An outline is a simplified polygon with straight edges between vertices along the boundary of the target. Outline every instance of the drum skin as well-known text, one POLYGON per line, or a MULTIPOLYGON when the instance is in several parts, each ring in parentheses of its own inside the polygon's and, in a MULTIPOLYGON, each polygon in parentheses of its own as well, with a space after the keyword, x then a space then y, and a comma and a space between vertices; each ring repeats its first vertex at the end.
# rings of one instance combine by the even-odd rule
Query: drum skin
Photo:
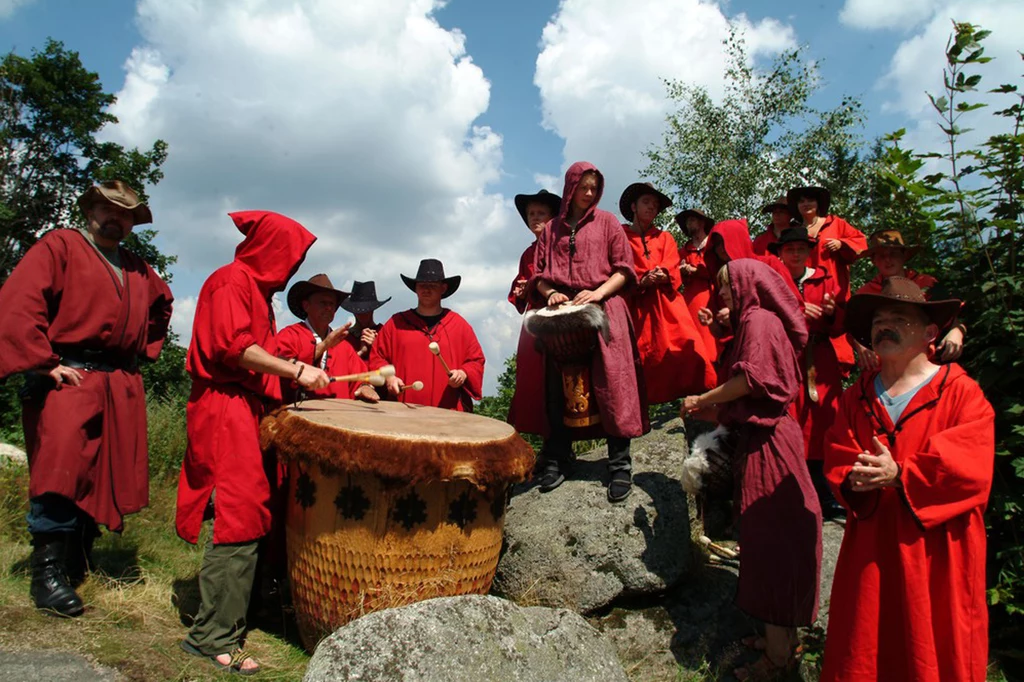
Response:
POLYGON ((365 613, 436 597, 488 593, 498 563, 508 486, 526 478, 532 468, 534 456, 528 445, 506 424, 475 415, 399 403, 366 404, 342 399, 304 402, 300 408, 282 408, 265 419, 260 431, 265 445, 287 462, 289 472, 286 528, 288 565, 294 606, 303 642, 311 652, 320 639, 365 613))

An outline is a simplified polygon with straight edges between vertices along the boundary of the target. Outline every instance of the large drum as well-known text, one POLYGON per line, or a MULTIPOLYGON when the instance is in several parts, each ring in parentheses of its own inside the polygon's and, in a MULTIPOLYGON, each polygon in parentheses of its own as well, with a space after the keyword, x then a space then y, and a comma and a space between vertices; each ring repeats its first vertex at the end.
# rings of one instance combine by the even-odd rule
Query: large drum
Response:
POLYGON ((287 555, 293 602, 303 642, 312 651, 322 637, 364 613, 440 596, 488 593, 499 558, 508 486, 525 479, 533 467, 534 453, 508 424, 473 414, 394 402, 371 404, 346 400, 320 400, 280 409, 265 418, 260 428, 264 448, 273 449, 288 464, 287 555))

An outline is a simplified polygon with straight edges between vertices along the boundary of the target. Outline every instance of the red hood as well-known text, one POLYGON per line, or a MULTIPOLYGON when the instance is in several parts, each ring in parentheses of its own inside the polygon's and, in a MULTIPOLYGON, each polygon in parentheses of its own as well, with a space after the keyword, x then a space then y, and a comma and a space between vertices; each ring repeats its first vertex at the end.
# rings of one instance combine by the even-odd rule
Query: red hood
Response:
POLYGON ((592 164, 588 162, 576 162, 568 168, 566 172, 559 217, 563 223, 567 220, 574 193, 582 178, 583 174, 589 171, 595 172, 598 177, 598 187, 596 197, 592 205, 576 225, 581 225, 592 217, 602 197, 605 184, 603 174, 592 164))
POLYGON ((747 219, 732 219, 720 222, 715 225, 709 234, 704 258, 709 271, 713 276, 724 264, 720 260, 714 247, 716 233, 722 240, 726 251, 731 261, 746 258, 757 258, 752 246, 747 219))
POLYGON ((288 281, 298 269, 316 238, 299 223, 285 216, 270 211, 241 211, 229 214, 238 229, 246 237, 236 249, 235 260, 245 265, 255 279, 260 290, 268 297, 277 292, 283 291, 288 281))
POLYGON ((742 326, 753 310, 762 309, 774 314, 780 319, 789 338, 798 353, 805 345, 809 336, 804 313, 800 302, 782 277, 767 265, 750 257, 729 261, 728 268, 730 288, 740 325, 742 326))

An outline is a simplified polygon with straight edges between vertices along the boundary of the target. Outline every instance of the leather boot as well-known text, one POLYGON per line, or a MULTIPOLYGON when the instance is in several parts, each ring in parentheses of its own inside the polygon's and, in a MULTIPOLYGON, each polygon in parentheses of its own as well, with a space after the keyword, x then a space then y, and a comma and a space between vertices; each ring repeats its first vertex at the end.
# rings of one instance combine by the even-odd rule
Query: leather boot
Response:
POLYGON ((84 610, 83 602, 69 583, 65 573, 64 562, 66 544, 71 540, 69 533, 41 533, 33 535, 33 544, 34 548, 31 558, 32 576, 30 594, 37 608, 54 612, 60 615, 72 617, 80 615, 84 610))
POLYGON ((65 559, 64 564, 67 577, 72 588, 76 588, 84 582, 87 574, 94 570, 94 563, 92 557, 92 547, 98 533, 93 523, 80 523, 76 530, 68 534, 65 550, 65 559))

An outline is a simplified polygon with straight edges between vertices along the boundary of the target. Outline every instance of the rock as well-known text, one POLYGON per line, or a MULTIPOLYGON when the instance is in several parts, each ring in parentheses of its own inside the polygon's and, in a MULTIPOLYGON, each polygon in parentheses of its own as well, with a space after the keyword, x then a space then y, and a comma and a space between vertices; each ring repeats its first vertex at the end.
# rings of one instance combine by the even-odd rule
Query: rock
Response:
POLYGON ((632 443, 634 489, 624 503, 613 505, 606 499, 606 451, 603 447, 579 458, 573 476, 554 491, 542 494, 530 484, 514 494, 505 519, 505 551, 498 565, 493 591, 520 604, 570 608, 584 614, 599 609, 622 597, 660 593, 682 580, 690 566, 690 527, 687 497, 679 481, 682 462, 688 453, 682 422, 676 418, 632 443))
POLYGON ((0 650, 0 680, 8 680, 22 682, 118 682, 125 679, 122 675, 113 669, 99 665, 78 654, 56 651, 8 651, 0 650))
POLYGON ((495 681, 547 682, 553 680, 624 682, 628 679, 611 646, 585 619, 571 611, 535 607, 523 608, 505 600, 487 595, 439 598, 370 614, 345 625, 319 644, 309 664, 303 682, 325 682, 339 680, 478 682, 495 681))
POLYGON ((0 465, 8 461, 27 465, 27 456, 25 452, 16 446, 8 444, 0 443, 0 465))

